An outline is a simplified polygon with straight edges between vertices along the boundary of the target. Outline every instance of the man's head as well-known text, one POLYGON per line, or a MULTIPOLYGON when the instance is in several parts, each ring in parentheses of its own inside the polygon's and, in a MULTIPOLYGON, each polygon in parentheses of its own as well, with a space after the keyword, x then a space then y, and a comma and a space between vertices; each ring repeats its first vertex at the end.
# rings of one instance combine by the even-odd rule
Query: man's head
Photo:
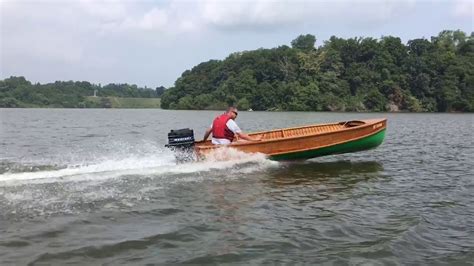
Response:
POLYGON ((226 113, 231 117, 231 119, 235 120, 237 118, 238 112, 237 108, 232 106, 230 108, 229 106, 226 113))

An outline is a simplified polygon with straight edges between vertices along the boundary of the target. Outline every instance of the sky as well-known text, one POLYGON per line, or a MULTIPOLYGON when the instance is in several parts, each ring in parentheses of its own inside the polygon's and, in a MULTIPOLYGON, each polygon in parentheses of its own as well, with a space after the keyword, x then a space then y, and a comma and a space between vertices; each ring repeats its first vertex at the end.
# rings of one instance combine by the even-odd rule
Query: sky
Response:
POLYGON ((396 36, 406 43, 410 39, 435 37, 442 30, 461 30, 469 34, 474 31, 474 0, 440 0, 436 1, 404 0, 235 0, 197 0, 193 1, 177 0, 29 0, 0 0, 0 80, 12 76, 22 76, 33 82, 47 83, 59 80, 89 81, 96 84, 121 83, 137 84, 142 87, 172 86, 182 73, 200 63, 213 59, 225 59, 229 53, 288 45, 300 34, 311 34, 317 37, 316 47, 321 45, 333 35, 341 38, 396 36))

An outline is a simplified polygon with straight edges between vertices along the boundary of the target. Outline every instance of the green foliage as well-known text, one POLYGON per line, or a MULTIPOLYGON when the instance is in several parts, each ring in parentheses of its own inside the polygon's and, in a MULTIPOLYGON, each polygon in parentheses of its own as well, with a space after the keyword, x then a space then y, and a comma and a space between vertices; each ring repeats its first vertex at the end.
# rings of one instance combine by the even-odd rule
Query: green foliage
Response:
POLYGON ((310 83, 305 86, 303 86, 296 82, 287 85, 288 88, 293 89, 292 94, 291 100, 289 102, 287 109, 293 111, 304 111, 321 110, 321 101, 320 97, 319 89, 315 83, 310 83))
POLYGON ((100 107, 103 108, 111 108, 112 106, 111 100, 110 99, 106 97, 102 97, 100 101, 100 107))
POLYGON ((140 88, 135 85, 121 84, 109 84, 103 87, 88 82, 58 81, 46 84, 32 84, 23 77, 11 77, 0 81, 0 107, 47 107, 70 108, 110 108, 117 105, 111 103, 108 97, 139 98, 153 98, 158 97, 158 93, 164 89, 160 87, 155 90, 144 88, 140 88), (100 102, 91 100, 86 97, 94 95, 94 91, 98 91, 97 95, 102 97, 100 102))
POLYGON ((296 49, 304 50, 305 51, 309 51, 315 48, 315 44, 316 40, 315 36, 308 34, 304 35, 301 35, 291 42, 292 47, 296 49))
POLYGON ((248 99, 246 98, 241 98, 238 102, 236 106, 240 109, 243 110, 249 110, 250 108, 250 103, 248 99))
POLYGON ((344 99, 345 107, 345 111, 352 112, 359 112, 366 111, 367 109, 363 102, 363 98, 355 96, 349 96, 344 99))
POLYGON ((162 86, 160 86, 156 88, 155 91, 156 97, 159 97, 165 92, 166 88, 162 86))
POLYGON ((177 105, 177 109, 194 109, 195 107, 195 102, 192 96, 188 95, 185 96, 179 99, 179 101, 177 105))
POLYGON ((406 100, 406 110, 413 112, 420 112, 423 110, 419 101, 419 100, 412 96, 408 96, 408 97, 406 100))
POLYGON ((331 93, 328 93, 321 96, 321 101, 322 111, 345 111, 345 104, 343 100, 339 97, 338 97, 331 93))
POLYGON ((206 109, 214 100, 213 101, 213 96, 210 94, 200 94, 202 95, 198 95, 194 100, 194 107, 199 110, 206 109))
POLYGON ((21 105, 15 98, 11 97, 0 97, 0 107, 4 107, 11 108, 20 107, 21 105))
POLYGON ((405 45, 399 37, 385 36, 380 39, 366 38, 356 38, 344 39, 333 36, 320 47, 315 47, 316 38, 312 35, 301 35, 291 42, 291 47, 285 45, 271 49, 262 49, 232 53, 224 60, 213 60, 199 64, 190 70, 186 70, 175 82, 174 87, 166 90, 162 86, 153 90, 126 84, 109 84, 103 87, 86 82, 58 82, 47 84, 32 84, 23 77, 11 77, 0 81, 0 107, 39 107, 44 106, 77 108, 122 106, 114 100, 118 97, 161 98, 161 107, 165 109, 225 109, 228 104, 237 105, 240 109, 267 110, 317 111, 381 111, 474 112, 474 35, 458 31, 443 31, 427 40, 423 38, 410 40, 405 45), (90 98, 97 89, 99 98, 90 98))
POLYGON ((110 97, 98 97, 88 96, 84 102, 79 103, 79 108, 160 108, 160 98, 132 98, 110 97))
POLYGON ((365 107, 369 109, 369 110, 378 111, 385 111, 386 102, 386 98, 377 90, 372 90, 366 97, 364 103, 365 107))
POLYGON ((387 111, 470 112, 474 111, 474 34, 469 36, 461 31, 444 31, 430 39, 415 39, 403 44, 400 38, 386 35, 380 39, 366 38, 356 38, 344 39, 333 36, 320 47, 315 47, 316 38, 312 35, 301 35, 291 42, 292 48, 285 45, 271 49, 262 49, 233 53, 224 60, 213 60, 202 63, 190 70, 185 71, 176 81, 174 87, 165 91, 162 97, 162 108, 197 109, 224 109, 227 104, 236 104, 240 109, 267 110, 324 111, 387 111))

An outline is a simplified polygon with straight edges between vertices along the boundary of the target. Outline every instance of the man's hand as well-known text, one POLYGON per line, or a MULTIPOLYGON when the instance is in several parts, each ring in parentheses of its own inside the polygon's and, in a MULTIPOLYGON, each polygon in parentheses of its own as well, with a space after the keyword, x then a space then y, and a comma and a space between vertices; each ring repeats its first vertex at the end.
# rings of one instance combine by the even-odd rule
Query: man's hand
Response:
POLYGON ((212 131, 212 127, 211 127, 207 129, 203 138, 203 141, 206 141, 212 131))

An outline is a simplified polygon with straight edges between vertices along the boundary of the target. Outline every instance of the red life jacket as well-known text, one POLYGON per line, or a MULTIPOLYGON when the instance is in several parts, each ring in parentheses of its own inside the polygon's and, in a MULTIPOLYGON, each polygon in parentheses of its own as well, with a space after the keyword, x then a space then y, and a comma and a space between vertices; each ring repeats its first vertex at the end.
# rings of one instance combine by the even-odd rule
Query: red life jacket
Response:
POLYGON ((234 138, 234 133, 228 128, 226 124, 231 117, 230 116, 226 114, 222 114, 214 119, 212 129, 212 134, 214 138, 227 139, 231 141, 232 142, 234 138))

